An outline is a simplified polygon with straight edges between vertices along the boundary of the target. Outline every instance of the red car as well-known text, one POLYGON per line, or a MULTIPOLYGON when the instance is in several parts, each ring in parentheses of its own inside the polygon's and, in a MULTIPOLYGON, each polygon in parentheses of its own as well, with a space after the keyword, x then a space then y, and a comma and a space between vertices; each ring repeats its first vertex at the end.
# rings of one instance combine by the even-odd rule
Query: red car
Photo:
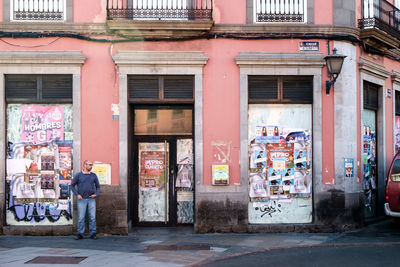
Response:
POLYGON ((400 218, 400 151, 396 153, 390 166, 386 182, 386 200, 384 206, 385 211, 386 215, 392 217, 396 218, 400 218))

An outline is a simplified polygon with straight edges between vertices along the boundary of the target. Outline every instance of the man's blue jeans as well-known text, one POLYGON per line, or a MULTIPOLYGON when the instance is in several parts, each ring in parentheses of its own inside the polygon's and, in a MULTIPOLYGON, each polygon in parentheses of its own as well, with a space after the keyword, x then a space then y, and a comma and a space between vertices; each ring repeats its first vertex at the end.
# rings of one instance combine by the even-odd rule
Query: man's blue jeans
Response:
POLYGON ((77 230, 78 234, 83 235, 85 231, 85 219, 86 211, 88 212, 89 224, 89 231, 90 235, 96 234, 96 199, 94 198, 88 198, 90 199, 85 199, 77 200, 78 216, 78 223, 77 230))

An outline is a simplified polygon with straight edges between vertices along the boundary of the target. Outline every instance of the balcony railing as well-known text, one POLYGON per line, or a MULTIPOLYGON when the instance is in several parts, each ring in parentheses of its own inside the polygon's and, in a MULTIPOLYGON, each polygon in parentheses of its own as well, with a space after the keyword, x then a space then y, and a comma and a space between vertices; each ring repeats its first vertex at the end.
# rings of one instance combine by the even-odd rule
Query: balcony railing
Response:
POLYGON ((11 18, 12 21, 64 21, 66 17, 65 11, 66 9, 66 0, 10 0, 11 18))
POLYGON ((400 40, 400 10, 390 3, 384 0, 379 1, 375 0, 363 0, 362 10, 363 18, 359 20, 359 28, 364 29, 373 28, 377 28, 400 40))
POLYGON ((277 22, 281 23, 294 22, 306 22, 307 12, 307 0, 254 0, 254 22, 277 22))
POLYGON ((212 14, 213 0, 107 0, 107 16, 109 20, 116 19, 148 20, 212 20, 212 14))

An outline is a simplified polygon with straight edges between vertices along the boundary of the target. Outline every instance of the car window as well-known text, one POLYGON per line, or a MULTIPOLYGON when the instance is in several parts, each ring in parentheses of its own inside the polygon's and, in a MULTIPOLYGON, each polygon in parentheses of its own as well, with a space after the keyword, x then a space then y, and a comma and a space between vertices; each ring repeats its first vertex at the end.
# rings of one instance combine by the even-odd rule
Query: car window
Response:
POLYGON ((400 181, 400 159, 396 159, 398 160, 395 160, 390 177, 392 181, 400 181))
POLYGON ((399 159, 395 160, 395 161, 393 165, 392 172, 391 174, 399 174, 400 172, 400 159, 399 159))

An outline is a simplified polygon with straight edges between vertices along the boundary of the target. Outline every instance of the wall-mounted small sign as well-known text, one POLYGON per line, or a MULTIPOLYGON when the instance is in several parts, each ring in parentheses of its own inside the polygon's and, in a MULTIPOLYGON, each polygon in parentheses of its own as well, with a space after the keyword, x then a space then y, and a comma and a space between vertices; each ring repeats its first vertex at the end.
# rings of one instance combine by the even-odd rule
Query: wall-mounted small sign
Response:
POLYGON ((212 165, 212 184, 215 185, 228 185, 229 183, 229 165, 212 165))
POLYGON ((387 88, 386 94, 387 98, 391 98, 392 93, 391 89, 387 88))
POLYGON ((319 42, 317 41, 300 41, 299 44, 299 50, 302 51, 319 51, 319 42))

